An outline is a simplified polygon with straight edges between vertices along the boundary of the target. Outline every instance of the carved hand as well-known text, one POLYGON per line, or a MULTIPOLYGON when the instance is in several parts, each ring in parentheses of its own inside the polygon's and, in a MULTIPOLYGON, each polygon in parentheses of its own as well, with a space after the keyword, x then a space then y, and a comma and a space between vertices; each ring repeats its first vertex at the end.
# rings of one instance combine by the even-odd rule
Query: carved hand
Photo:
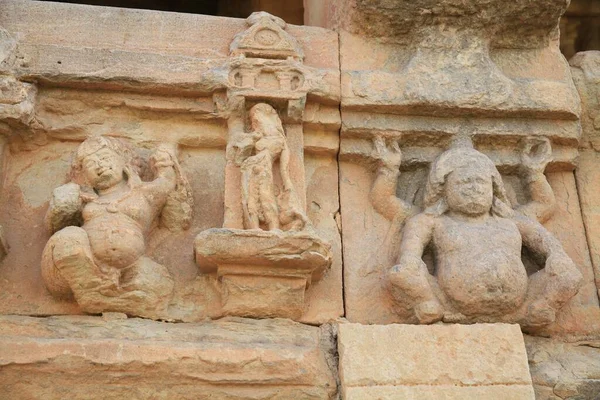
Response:
POLYGON ((534 172, 543 173, 547 165, 552 159, 552 150, 549 138, 529 137, 525 141, 525 145, 521 157, 522 167, 528 172, 534 172))
POLYGON ((166 148, 160 145, 151 157, 151 164, 155 167, 153 168, 159 169, 165 167, 170 167, 174 165, 172 152, 166 148))
POLYGON ((384 138, 378 135, 373 138, 373 150, 370 156, 377 161, 378 168, 385 167, 394 170, 400 167, 402 159, 402 153, 397 139, 390 139, 389 146, 386 143, 384 138))

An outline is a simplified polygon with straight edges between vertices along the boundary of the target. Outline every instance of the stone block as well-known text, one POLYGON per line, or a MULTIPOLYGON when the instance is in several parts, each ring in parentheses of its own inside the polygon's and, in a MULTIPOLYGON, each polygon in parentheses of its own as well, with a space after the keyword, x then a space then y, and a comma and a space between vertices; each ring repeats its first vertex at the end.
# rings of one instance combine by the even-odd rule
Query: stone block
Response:
POLYGON ((344 324, 339 326, 338 347, 340 357, 339 366, 342 391, 346 399, 390 399, 394 398, 423 399, 482 399, 533 399, 533 392, 522 335, 518 325, 496 324, 418 326, 412 325, 374 325, 344 324))
POLYGON ((319 328, 281 320, 268 320, 226 319, 214 322, 190 324, 173 324, 137 319, 104 319, 97 317, 65 317, 35 318, 3 315, 0 319, 0 397, 15 400, 36 398, 41 399, 145 399, 149 398, 172 399, 334 399, 337 390, 334 372, 330 367, 334 351, 332 338, 319 328))
POLYGON ((585 399, 596 400, 600 392, 600 340, 587 340, 571 343, 567 343, 552 339, 529 336, 525 336, 525 341, 529 362, 529 367, 537 399, 585 399))

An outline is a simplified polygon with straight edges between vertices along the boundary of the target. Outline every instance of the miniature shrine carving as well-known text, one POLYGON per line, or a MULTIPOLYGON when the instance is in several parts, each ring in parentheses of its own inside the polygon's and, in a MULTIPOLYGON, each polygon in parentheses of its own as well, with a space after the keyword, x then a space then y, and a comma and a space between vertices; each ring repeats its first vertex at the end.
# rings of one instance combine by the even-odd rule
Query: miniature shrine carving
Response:
POLYGON ((55 189, 46 217, 47 228, 54 233, 46 245, 42 258, 42 275, 47 288, 54 296, 66 298, 73 297, 84 311, 91 313, 114 311, 145 317, 158 317, 165 311, 173 292, 173 281, 168 269, 145 255, 147 235, 157 223, 171 230, 187 229, 191 220, 192 200, 190 187, 180 168, 174 149, 161 144, 150 158, 148 167, 143 165, 143 161, 134 148, 118 138, 97 136, 87 139, 77 149, 71 168, 71 182, 55 189), (145 181, 140 177, 150 172, 153 179, 145 181))
POLYGON ((311 282, 320 278, 332 263, 331 245, 314 234, 305 212, 305 199, 302 119, 308 91, 302 71, 303 52, 293 37, 285 31, 285 21, 266 13, 254 13, 246 20, 251 28, 237 35, 231 45, 231 84, 228 93, 230 111, 225 190, 225 216, 224 227, 205 230, 196 237, 195 246, 196 261, 203 273, 217 273, 220 282, 223 311, 226 315, 258 317, 284 317, 299 319, 305 310, 304 294, 311 282))

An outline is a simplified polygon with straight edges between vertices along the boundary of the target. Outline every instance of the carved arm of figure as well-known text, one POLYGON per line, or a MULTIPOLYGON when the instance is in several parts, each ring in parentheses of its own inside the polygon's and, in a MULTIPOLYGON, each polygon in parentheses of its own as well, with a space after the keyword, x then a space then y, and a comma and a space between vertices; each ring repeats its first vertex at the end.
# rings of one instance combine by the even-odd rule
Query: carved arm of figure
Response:
POLYGON ((233 137, 228 144, 227 149, 227 155, 230 160, 234 161, 236 165, 241 166, 242 163, 253 154, 256 142, 263 136, 260 132, 245 132, 242 130, 235 133, 233 137))
POLYGON ((54 233, 68 226, 81 226, 83 222, 82 213, 84 203, 90 201, 91 194, 82 192, 81 187, 76 183, 72 182, 55 188, 53 191, 48 210, 45 216, 45 225, 50 232, 54 233))
POLYGON ((521 215, 516 215, 514 219, 521 234, 525 246, 538 256, 545 258, 545 267, 530 276, 527 295, 525 325, 531 327, 542 326, 554 321, 556 312, 572 297, 577 293, 582 283, 583 276, 574 263, 564 250, 558 240, 539 223, 521 215))
POLYGON ((554 214, 556 207, 556 200, 553 191, 544 175, 544 171, 551 158, 552 151, 550 141, 546 138, 537 138, 531 137, 526 140, 524 149, 521 158, 522 163, 521 172, 530 193, 531 202, 521 206, 517 207, 517 211, 528 217, 541 223, 545 222, 554 214))
POLYGON ((191 187, 180 166, 177 158, 175 149, 166 145, 160 145, 150 159, 150 164, 154 172, 155 180, 144 184, 144 189, 148 200, 157 211, 161 213, 161 224, 170 230, 175 231, 190 228, 192 217, 193 197, 191 187))
POLYGON ((377 162, 377 176, 370 192, 370 198, 375 210, 390 221, 400 216, 403 219, 407 217, 413 209, 412 205, 397 197, 396 190, 400 173, 399 169, 402 158, 401 148, 396 140, 391 141, 390 147, 387 147, 384 138, 380 136, 376 136, 373 141, 374 148, 372 156, 377 162))
POLYGON ((408 310, 412 310, 419 323, 424 324, 431 323, 441 320, 443 316, 443 308, 433 291, 429 282, 429 272, 427 266, 422 258, 425 249, 432 239, 435 221, 434 217, 421 212, 407 221, 402 238, 398 263, 389 272, 389 279, 392 294, 399 305, 408 310))
POLYGON ((149 199, 153 202, 160 204, 164 202, 168 194, 175 189, 177 181, 176 173, 175 169, 176 157, 173 150, 164 145, 160 145, 152 155, 150 158, 150 165, 154 173, 155 179, 152 181, 144 184, 144 188, 147 194, 150 194, 149 199))

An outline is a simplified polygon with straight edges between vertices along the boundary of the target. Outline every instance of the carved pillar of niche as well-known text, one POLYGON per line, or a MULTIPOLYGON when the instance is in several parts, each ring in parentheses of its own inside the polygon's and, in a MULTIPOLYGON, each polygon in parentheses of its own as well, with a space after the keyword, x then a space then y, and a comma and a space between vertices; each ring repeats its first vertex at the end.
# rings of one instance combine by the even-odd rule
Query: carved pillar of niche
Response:
POLYGON ((227 96, 229 108, 227 158, 225 178, 225 215, 223 228, 201 232, 196 239, 196 258, 201 270, 206 273, 217 273, 220 281, 224 314, 257 317, 284 317, 299 319, 304 312, 306 288, 331 265, 331 246, 316 236, 306 216, 306 191, 304 161, 303 117, 307 94, 310 88, 305 77, 312 72, 303 65, 304 53, 294 38, 286 30, 285 21, 263 12, 252 14, 247 21, 250 27, 236 36, 231 45, 231 66, 227 96))
MULTIPOLYGON (((20 81, 13 74, 12 68, 15 61, 14 53, 18 42, 5 30, 0 27, 0 158, 1 156, 0 169, 4 165, 4 159, 7 149, 6 145, 15 140, 20 142, 31 141, 34 136, 30 128, 33 121, 34 110, 37 87, 33 84, 20 81)), ((0 260, 4 259, 9 249, 2 226, 0 226, 0 260)), ((0 176, 4 173, 1 169, 0 176)))

